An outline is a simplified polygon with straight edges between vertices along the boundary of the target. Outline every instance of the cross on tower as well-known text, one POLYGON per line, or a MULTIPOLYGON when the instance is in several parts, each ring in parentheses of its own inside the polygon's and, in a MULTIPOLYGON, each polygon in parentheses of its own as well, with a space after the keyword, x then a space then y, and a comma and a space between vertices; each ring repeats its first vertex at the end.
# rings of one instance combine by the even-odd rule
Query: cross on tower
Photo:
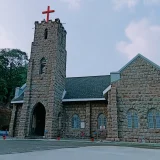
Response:
POLYGON ((50 6, 48 6, 47 11, 43 11, 42 14, 47 14, 47 17, 46 22, 50 21, 49 20, 49 14, 55 12, 55 10, 50 10, 50 6))

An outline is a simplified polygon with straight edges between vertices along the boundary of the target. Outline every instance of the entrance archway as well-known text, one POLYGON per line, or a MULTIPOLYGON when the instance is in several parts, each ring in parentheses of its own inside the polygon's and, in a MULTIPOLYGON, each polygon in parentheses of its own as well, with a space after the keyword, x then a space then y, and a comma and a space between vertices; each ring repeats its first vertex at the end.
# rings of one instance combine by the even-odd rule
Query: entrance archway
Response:
POLYGON ((37 103, 33 111, 32 120, 32 135, 39 136, 44 136, 45 122, 46 113, 45 108, 41 103, 37 103))

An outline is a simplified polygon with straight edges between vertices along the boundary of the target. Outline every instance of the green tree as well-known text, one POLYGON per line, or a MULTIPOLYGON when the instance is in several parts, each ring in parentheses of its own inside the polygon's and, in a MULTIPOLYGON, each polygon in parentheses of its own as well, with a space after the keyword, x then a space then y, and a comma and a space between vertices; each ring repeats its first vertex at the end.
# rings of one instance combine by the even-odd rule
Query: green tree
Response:
POLYGON ((0 102, 4 102, 6 100, 6 96, 8 92, 7 87, 7 83, 6 78, 7 80, 6 74, 8 61, 7 60, 4 56, 0 55, 0 102))
POLYGON ((28 57, 26 53, 20 50, 16 49, 1 49, 0 52, 0 102, 6 103, 11 101, 10 100, 14 97, 14 94, 15 88, 22 85, 26 82, 27 72, 28 57))

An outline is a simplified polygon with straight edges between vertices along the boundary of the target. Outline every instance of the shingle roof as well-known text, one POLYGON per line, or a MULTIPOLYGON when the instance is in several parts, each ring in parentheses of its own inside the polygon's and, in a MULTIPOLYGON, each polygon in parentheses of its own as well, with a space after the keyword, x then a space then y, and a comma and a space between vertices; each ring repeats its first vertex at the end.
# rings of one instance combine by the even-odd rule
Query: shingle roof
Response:
POLYGON ((66 78, 66 86, 65 91, 66 89, 66 94, 64 98, 65 99, 75 99, 92 98, 104 98, 103 96, 103 92, 110 84, 110 75, 106 75, 104 76, 98 76, 80 77, 66 78))
MULTIPOLYGON (((65 89, 66 93, 64 99, 78 99, 95 98, 104 98, 103 96, 103 92, 110 84, 110 75, 105 75, 103 76, 98 76, 80 77, 66 78, 66 87, 65 89)), ((24 93, 24 92, 20 94, 19 97, 13 99, 12 102, 12 103, 16 101, 23 101, 24 93)), ((25 87, 24 86, 23 91, 25 90, 25 87)))

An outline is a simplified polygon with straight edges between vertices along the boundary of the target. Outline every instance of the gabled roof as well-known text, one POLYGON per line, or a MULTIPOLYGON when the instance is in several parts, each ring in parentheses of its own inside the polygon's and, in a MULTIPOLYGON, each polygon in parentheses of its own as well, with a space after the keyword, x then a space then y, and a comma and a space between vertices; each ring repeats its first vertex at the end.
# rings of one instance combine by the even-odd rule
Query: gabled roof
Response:
POLYGON ((24 94, 24 90, 23 92, 19 97, 15 98, 12 99, 11 103, 23 103, 24 94))
POLYGON ((24 92, 26 87, 26 84, 23 85, 23 86, 19 88, 19 92, 18 96, 14 97, 11 102, 12 103, 23 103, 24 92))
POLYGON ((95 98, 104 98, 103 96, 103 92, 105 88, 107 88, 110 84, 110 75, 106 75, 104 76, 98 76, 80 77, 66 78, 66 86, 65 91, 66 89, 66 94, 64 98, 65 99, 78 99, 95 98))
MULTIPOLYGON (((105 100, 104 95, 103 97, 103 92, 110 84, 110 75, 106 75, 102 76, 96 76, 82 77, 78 77, 66 78, 66 81, 65 94, 63 97, 63 102, 72 101, 84 101, 101 100, 105 100)), ((18 97, 14 98, 13 99, 11 103, 23 103, 24 92, 26 87, 26 85, 24 85, 20 88, 24 90, 23 91, 18 97)))
MULTIPOLYGON (((136 58, 141 58, 151 65, 158 69, 160 69, 160 66, 156 64, 139 53, 140 54, 138 54, 132 59, 124 66, 117 72, 111 72, 110 76, 111 74, 111 84, 113 80, 114 82, 119 80, 120 78, 121 77, 117 75, 121 75, 119 74, 131 64, 135 61, 138 59, 136 58), (112 76, 115 74, 117 76, 112 76)), ((108 86, 108 88, 107 86, 103 92, 104 96, 111 88, 111 86, 108 86)))
POLYGON ((160 69, 160 66, 156 64, 150 60, 139 53, 140 54, 138 54, 124 66, 117 72, 121 72, 131 64, 138 58, 139 58, 139 57, 143 59, 153 66, 158 69, 160 69))

